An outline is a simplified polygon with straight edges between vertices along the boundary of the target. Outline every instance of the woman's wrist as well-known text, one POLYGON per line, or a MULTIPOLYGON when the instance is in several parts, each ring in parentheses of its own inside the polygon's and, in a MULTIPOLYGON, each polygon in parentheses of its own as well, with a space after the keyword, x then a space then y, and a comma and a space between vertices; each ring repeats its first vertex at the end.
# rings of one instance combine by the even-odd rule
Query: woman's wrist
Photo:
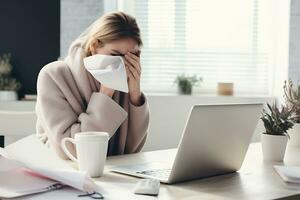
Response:
POLYGON ((100 93, 102 93, 112 98, 113 94, 114 94, 114 90, 106 87, 102 85, 101 85, 100 89, 100 93))
POLYGON ((129 93, 130 100, 131 104, 135 105, 136 106, 141 106, 143 104, 142 99, 142 93, 140 92, 136 92, 134 93, 129 93))

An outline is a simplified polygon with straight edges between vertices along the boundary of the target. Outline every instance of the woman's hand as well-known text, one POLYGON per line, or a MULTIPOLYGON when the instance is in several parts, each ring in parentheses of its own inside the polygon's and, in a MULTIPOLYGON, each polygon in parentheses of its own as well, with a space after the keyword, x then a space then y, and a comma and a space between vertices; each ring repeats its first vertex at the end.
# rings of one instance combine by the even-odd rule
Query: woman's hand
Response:
POLYGON ((113 94, 114 94, 114 90, 105 86, 102 84, 101 83, 100 89, 100 93, 102 93, 112 98, 113 94))
POLYGON ((124 63, 125 61, 125 66, 128 79, 128 84, 129 90, 130 100, 133 105, 139 106, 143 103, 142 100, 140 88, 141 67, 140 62, 140 58, 134 54, 130 52, 128 52, 125 56, 124 63))

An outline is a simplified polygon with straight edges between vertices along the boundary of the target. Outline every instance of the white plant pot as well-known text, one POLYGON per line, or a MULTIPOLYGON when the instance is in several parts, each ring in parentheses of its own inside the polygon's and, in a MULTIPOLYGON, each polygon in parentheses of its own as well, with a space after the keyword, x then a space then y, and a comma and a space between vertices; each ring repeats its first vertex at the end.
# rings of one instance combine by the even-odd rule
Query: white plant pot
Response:
POLYGON ((16 101, 18 98, 17 93, 14 91, 8 91, 0 90, 0 101, 16 101))
POLYGON ((291 128, 288 132, 290 136, 290 140, 288 145, 291 146, 293 146, 300 147, 300 123, 295 123, 292 129, 291 128))
POLYGON ((285 153, 288 140, 288 137, 286 136, 277 135, 261 134, 261 141, 262 145, 263 159, 266 161, 270 161, 279 162, 283 161, 285 153))

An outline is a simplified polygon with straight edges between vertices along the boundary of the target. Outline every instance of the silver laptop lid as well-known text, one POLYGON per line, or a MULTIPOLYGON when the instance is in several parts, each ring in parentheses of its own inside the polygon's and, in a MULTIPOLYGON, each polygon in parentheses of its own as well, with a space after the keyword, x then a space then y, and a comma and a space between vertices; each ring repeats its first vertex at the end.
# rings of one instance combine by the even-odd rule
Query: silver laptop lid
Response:
POLYGON ((169 182, 176 182, 227 173, 237 171, 241 166, 248 148, 252 136, 256 128, 263 105, 261 102, 256 104, 233 104, 211 105, 196 105, 192 108, 188 119, 179 145, 178 150, 169 179, 169 182))

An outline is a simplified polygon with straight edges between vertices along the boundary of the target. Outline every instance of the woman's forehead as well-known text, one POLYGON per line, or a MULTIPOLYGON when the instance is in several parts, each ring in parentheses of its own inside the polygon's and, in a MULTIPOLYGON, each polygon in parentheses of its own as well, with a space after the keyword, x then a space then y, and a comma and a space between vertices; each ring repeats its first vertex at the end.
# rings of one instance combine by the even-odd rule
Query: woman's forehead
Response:
POLYGON ((107 42, 107 47, 110 49, 116 50, 122 54, 126 54, 128 52, 137 53, 140 49, 136 41, 130 38, 127 38, 118 40, 108 43, 107 42))

